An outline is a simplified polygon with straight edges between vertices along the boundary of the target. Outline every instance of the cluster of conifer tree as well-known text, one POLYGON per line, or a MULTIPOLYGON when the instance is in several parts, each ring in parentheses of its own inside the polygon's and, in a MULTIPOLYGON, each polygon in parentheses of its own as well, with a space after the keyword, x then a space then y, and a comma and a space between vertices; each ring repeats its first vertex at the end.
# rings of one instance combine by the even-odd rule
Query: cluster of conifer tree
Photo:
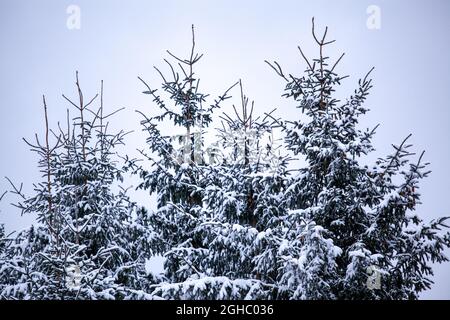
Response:
POLYGON ((215 99, 202 91, 195 69, 202 56, 196 52, 194 31, 192 27, 192 47, 187 59, 169 53, 168 74, 156 69, 162 80, 162 91, 168 100, 140 78, 146 94, 161 112, 154 117, 142 112, 141 127, 147 137, 139 159, 117 154, 117 147, 126 143, 127 131, 110 132, 108 124, 115 111, 108 114, 103 107, 103 81, 99 94, 90 99, 85 98, 76 74, 76 99, 64 98, 71 109, 67 114, 66 124, 51 128, 48 122, 46 101, 44 96, 45 136, 23 141, 38 155, 42 181, 34 183, 32 196, 23 195, 22 188, 11 181, 11 193, 20 199, 16 205, 24 214, 35 214, 38 220, 30 227, 14 234, 5 234, 4 227, 0 225, 0 298, 8 299, 413 299, 431 286, 432 264, 448 261, 443 252, 450 244, 450 235, 444 218, 425 223, 415 211, 420 202, 419 182, 429 174, 422 154, 415 156, 407 139, 394 146, 391 154, 379 159, 369 167, 361 158, 373 151, 372 140, 376 129, 364 130, 358 127, 359 118, 368 112, 365 102, 372 87, 371 70, 357 82, 356 90, 343 102, 335 98, 335 91, 346 77, 337 74, 336 68, 343 55, 333 62, 324 55, 325 47, 334 42, 316 34, 313 21, 313 39, 318 49, 317 57, 309 60, 299 47, 306 71, 298 75, 284 72, 277 62, 268 63, 284 84, 283 95, 298 112, 298 119, 277 118, 276 111, 258 115, 256 106, 245 94, 240 80, 215 99), (147 208, 131 200, 124 185, 124 176, 132 174, 140 178, 138 188, 156 196, 156 209, 147 208), (155 256, 164 256, 164 273, 156 274, 149 270, 147 261, 155 256), (161 129, 169 126, 179 127, 186 132, 175 139, 162 133, 161 129), (277 130, 282 133, 282 142, 275 142, 272 133, 277 130), (216 117, 221 120, 221 128, 210 127, 216 117), (239 102, 236 108, 230 101, 235 91, 239 102), (206 135, 215 137, 215 142, 207 146, 206 135))

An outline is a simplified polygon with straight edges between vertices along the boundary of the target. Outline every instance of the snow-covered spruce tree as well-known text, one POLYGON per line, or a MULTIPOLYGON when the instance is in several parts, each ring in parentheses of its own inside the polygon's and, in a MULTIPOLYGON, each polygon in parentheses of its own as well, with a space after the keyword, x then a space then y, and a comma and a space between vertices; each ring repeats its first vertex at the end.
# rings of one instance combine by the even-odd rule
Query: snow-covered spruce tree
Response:
POLYGON ((287 261, 279 270, 282 283, 291 288, 285 292, 285 298, 323 299, 416 299, 420 292, 430 287, 432 271, 431 263, 448 261, 442 251, 450 245, 450 234, 442 232, 446 217, 426 224, 415 211, 420 202, 418 184, 429 172, 421 154, 416 162, 411 162, 412 153, 406 139, 399 145, 395 145, 393 154, 378 160, 373 168, 363 165, 361 158, 374 150, 371 141, 376 129, 364 131, 357 128, 359 117, 368 111, 364 104, 372 84, 368 74, 358 82, 358 89, 342 103, 334 95, 335 91, 345 77, 337 75, 335 69, 343 55, 332 65, 324 54, 325 47, 334 42, 326 40, 327 28, 320 39, 316 35, 313 18, 312 35, 319 49, 319 57, 309 61, 299 46, 299 51, 307 65, 305 73, 299 76, 285 74, 277 63, 270 65, 286 83, 284 96, 294 101, 296 106, 307 118, 300 120, 278 122, 284 128, 287 148, 295 155, 302 156, 307 163, 289 181, 284 200, 290 210, 286 218, 290 225, 290 237, 296 239, 297 245, 289 244, 285 250, 287 261))
MULTIPOLYGON (((142 124, 149 135, 147 141, 151 154, 141 151, 152 163, 150 170, 131 162, 134 170, 142 179, 141 188, 157 194, 157 210, 149 214, 153 233, 152 247, 155 253, 165 256, 165 281, 154 287, 153 297, 203 299, 256 298, 267 297, 271 288, 262 286, 252 261, 253 247, 257 234, 258 215, 264 215, 271 208, 259 205, 254 200, 258 193, 270 190, 251 189, 262 178, 249 175, 257 170, 244 170, 259 165, 249 161, 251 142, 238 149, 235 145, 241 143, 243 136, 238 137, 241 141, 225 141, 224 136, 232 130, 244 132, 246 126, 249 131, 257 129, 249 111, 246 98, 242 95, 245 110, 238 122, 228 117, 220 140, 209 156, 202 152, 204 145, 204 132, 212 120, 212 113, 227 96, 230 88, 209 107, 204 106, 207 95, 199 92, 199 80, 192 69, 202 56, 195 53, 194 31, 190 58, 181 59, 168 52, 178 63, 178 71, 168 62, 172 75, 170 81, 157 69, 163 80, 163 90, 170 95, 171 103, 167 103, 141 79, 147 88, 144 93, 151 95, 153 100, 162 111, 161 115, 150 117, 144 116, 142 124), (172 120, 173 124, 184 129, 187 133, 180 138, 182 146, 171 137, 163 136, 157 123, 167 119, 172 120), (227 148, 233 157, 225 159, 232 162, 216 162, 224 156, 216 154, 218 148, 227 148)), ((260 171, 265 167, 261 158, 260 171)), ((265 126, 261 125, 258 132, 265 126)))
POLYGON ((267 116, 261 119, 254 116, 253 101, 250 109, 248 105, 248 99, 243 93, 241 82, 241 114, 233 107, 235 115, 232 117, 225 114, 221 117, 223 121, 223 128, 219 130, 217 144, 219 151, 219 162, 206 168, 208 180, 203 192, 205 206, 211 214, 202 226, 202 239, 209 253, 202 260, 207 274, 222 277, 227 280, 217 284, 222 291, 212 298, 253 299, 268 299, 277 297, 277 256, 279 240, 277 229, 284 214, 281 196, 287 174, 287 165, 289 160, 278 153, 275 141, 271 140, 274 128, 267 120, 267 116), (246 284, 246 288, 233 292, 233 282, 246 284))
POLYGON ((60 128, 58 135, 49 129, 46 111, 46 144, 42 146, 36 135, 36 144, 27 143, 41 158, 39 165, 43 170, 45 182, 35 185, 35 195, 29 198, 25 197, 20 190, 14 187, 17 194, 21 195, 24 199, 19 205, 24 213, 37 213, 38 224, 20 233, 8 247, 3 257, 2 276, 0 286, 2 296, 6 298, 39 299, 120 299, 145 297, 144 287, 153 279, 146 279, 145 268, 145 258, 146 250, 140 244, 140 240, 145 234, 145 228, 141 225, 142 219, 133 217, 133 204, 120 186, 122 178, 122 170, 115 159, 115 150, 123 141, 125 134, 122 130, 116 134, 109 133, 107 119, 114 113, 107 115, 103 115, 103 82, 102 86, 100 107, 94 111, 90 107, 96 99, 98 95, 86 103, 78 80, 77 72, 76 83, 78 98, 78 104, 63 96, 78 112, 71 125, 68 117, 67 131, 60 128), (48 144, 50 132, 57 138, 56 146, 52 148, 48 144))
POLYGON ((203 215, 199 217, 195 232, 201 241, 202 251, 187 251, 183 258, 196 266, 201 278, 197 280, 198 274, 193 274, 185 281, 160 288, 157 292, 170 297, 171 290, 182 292, 178 297, 216 299, 266 299, 276 297, 276 269, 275 258, 278 247, 274 247, 272 242, 267 240, 274 236, 272 229, 277 227, 280 214, 280 195, 286 173, 287 159, 277 155, 270 137, 271 127, 265 118, 261 120, 253 115, 253 107, 248 109, 248 98, 244 96, 241 85, 241 95, 242 113, 238 113, 234 105, 235 117, 223 114, 223 128, 218 130, 218 139, 214 147, 222 152, 216 153, 212 163, 202 169, 206 174, 199 188, 203 197, 203 215))
POLYGON ((33 185, 35 193, 33 197, 27 198, 22 192, 22 184, 18 188, 7 178, 13 188, 12 192, 20 197, 25 202, 14 205, 22 210, 22 214, 35 212, 38 224, 21 231, 5 240, 6 246, 1 256, 0 289, 1 298, 12 299, 26 299, 55 298, 60 288, 62 274, 52 266, 52 260, 47 260, 42 257, 53 257, 57 250, 56 243, 56 216, 53 204, 52 185, 54 181, 51 171, 55 163, 55 158, 60 146, 60 139, 51 147, 49 138, 50 132, 48 124, 47 108, 45 97, 43 99, 45 122, 45 141, 43 145, 36 134, 36 144, 34 145, 23 139, 39 157, 38 166, 43 176, 43 181, 33 185))

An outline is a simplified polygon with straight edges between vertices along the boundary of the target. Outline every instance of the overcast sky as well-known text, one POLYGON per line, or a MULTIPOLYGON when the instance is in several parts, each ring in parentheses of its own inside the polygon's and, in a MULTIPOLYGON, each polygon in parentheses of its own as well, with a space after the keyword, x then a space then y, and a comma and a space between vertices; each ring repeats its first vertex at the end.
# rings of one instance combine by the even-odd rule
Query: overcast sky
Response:
MULTIPOLYGON (((449 214, 448 195, 450 147, 448 140, 450 132, 450 60, 448 54, 450 47, 450 1, 363 1, 359 0, 349 1, 199 1, 105 1, 0 0, 0 137, 0 176, 7 176, 18 182, 23 181, 25 193, 32 190, 31 182, 39 180, 35 157, 21 141, 22 137, 33 137, 35 132, 42 133, 43 117, 41 95, 46 94, 52 125, 64 120, 67 105, 60 95, 75 96, 74 79, 76 70, 80 71, 80 80, 87 96, 92 96, 99 90, 100 80, 104 79, 106 109, 127 108, 112 123, 136 132, 128 137, 127 153, 142 147, 145 137, 139 131, 139 118, 134 109, 152 113, 155 108, 148 96, 141 94, 144 89, 136 76, 141 76, 156 88, 160 81, 152 65, 164 67, 165 50, 169 49, 178 55, 188 54, 190 47, 190 25, 195 24, 198 50, 206 54, 197 70, 204 91, 216 97, 237 79, 242 79, 248 95, 255 100, 256 112, 261 113, 278 107, 278 115, 298 119, 298 112, 289 101, 281 98, 283 83, 263 61, 276 59, 289 73, 300 73, 305 67, 296 48, 300 43, 308 56, 313 57, 317 52, 311 37, 311 17, 315 16, 318 29, 328 25, 330 37, 337 40, 326 53, 335 59, 345 50, 346 55, 337 71, 350 75, 338 95, 344 97, 351 93, 358 80, 374 65, 374 87, 368 101, 371 112, 362 120, 361 127, 381 124, 374 142, 377 150, 368 161, 391 152, 390 143, 398 143, 411 132, 415 151, 426 150, 426 160, 431 162, 432 175, 421 184, 422 202, 418 213, 426 220, 449 214), (79 28, 68 28, 68 20, 75 12, 67 9, 71 4, 80 10, 79 28), (373 11, 373 4, 379 11, 379 20, 367 25, 373 11)), ((450 262, 435 267, 435 286, 421 297, 450 299, 450 262)), ((5 222, 8 231, 28 226, 35 217, 22 217, 7 204, 15 200, 12 195, 8 195, 0 206, 0 222, 5 222)), ((135 198, 151 206, 152 199, 139 192, 135 198)), ((3 178, 0 182, 0 191, 9 189, 3 178)))

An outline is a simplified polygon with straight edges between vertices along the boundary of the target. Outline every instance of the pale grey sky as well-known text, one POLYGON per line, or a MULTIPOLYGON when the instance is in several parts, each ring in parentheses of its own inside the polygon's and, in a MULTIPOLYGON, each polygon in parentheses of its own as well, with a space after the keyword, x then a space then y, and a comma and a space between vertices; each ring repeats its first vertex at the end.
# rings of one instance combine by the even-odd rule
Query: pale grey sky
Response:
MULTIPOLYGON (((216 96, 238 79, 242 77, 248 95, 256 101, 257 112, 264 112, 279 106, 279 115, 297 118, 298 112, 290 102, 281 98, 283 84, 262 61, 276 59, 289 73, 300 72, 305 68, 296 47, 300 43, 309 57, 316 53, 310 30, 311 17, 315 15, 318 28, 329 25, 329 35, 337 40, 327 53, 336 59, 343 50, 346 55, 338 71, 350 75, 340 94, 349 94, 359 78, 374 65, 374 87, 368 101, 371 111, 363 120, 362 126, 381 124, 374 142, 377 149, 371 159, 390 153, 390 143, 397 143, 410 132, 417 152, 423 149, 434 173, 422 183, 423 204, 418 213, 427 220, 450 214, 447 204, 450 177, 449 156, 450 113, 449 108, 450 61, 447 56, 450 49, 450 1, 374 1, 349 0, 335 1, 208 1, 204 0, 176 1, 106 1, 0 0, 0 105, 0 174, 25 183, 25 191, 32 191, 31 182, 39 180, 34 157, 21 141, 21 137, 32 137, 35 132, 42 132, 42 116, 41 95, 46 93, 52 125, 64 118, 67 105, 61 97, 61 93, 74 96, 74 74, 77 69, 86 95, 93 95, 98 91, 101 78, 105 81, 105 101, 108 108, 127 107, 115 120, 116 124, 135 131, 128 139, 127 151, 143 146, 144 137, 139 131, 137 109, 148 112, 155 108, 148 97, 142 94, 142 86, 137 79, 138 74, 156 87, 160 81, 152 66, 164 66, 165 49, 169 49, 178 54, 188 53, 190 46, 190 25, 195 23, 198 49, 206 54, 197 71, 201 77, 204 90, 216 96), (373 31, 366 27, 368 5, 377 5, 381 11, 381 28, 373 31), (67 6, 74 4, 81 9, 81 29, 67 29, 67 6)), ((450 299, 450 262, 436 267, 436 283, 431 290, 423 294, 423 298, 450 299)), ((8 230, 27 226, 34 217, 22 217, 7 204, 15 199, 9 194, 0 206, 0 221, 6 223, 8 230)), ((150 204, 152 200, 141 193, 135 197, 150 204)), ((9 188, 4 180, 0 180, 0 191, 9 188)))

